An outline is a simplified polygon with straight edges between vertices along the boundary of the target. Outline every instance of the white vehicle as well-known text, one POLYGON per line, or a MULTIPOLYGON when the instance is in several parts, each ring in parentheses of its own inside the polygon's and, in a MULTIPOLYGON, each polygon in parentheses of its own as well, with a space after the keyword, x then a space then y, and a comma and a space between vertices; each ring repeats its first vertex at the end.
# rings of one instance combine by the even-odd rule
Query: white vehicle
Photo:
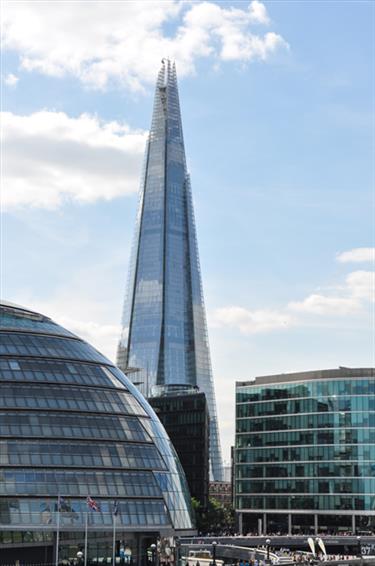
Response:
MULTIPOLYGON (((201 566, 211 566, 213 562, 213 559, 209 550, 205 550, 201 549, 202 550, 190 550, 189 555, 186 559, 186 564, 189 566, 197 566, 197 562, 201 566)), ((215 559, 216 566, 223 566, 223 560, 215 559)))

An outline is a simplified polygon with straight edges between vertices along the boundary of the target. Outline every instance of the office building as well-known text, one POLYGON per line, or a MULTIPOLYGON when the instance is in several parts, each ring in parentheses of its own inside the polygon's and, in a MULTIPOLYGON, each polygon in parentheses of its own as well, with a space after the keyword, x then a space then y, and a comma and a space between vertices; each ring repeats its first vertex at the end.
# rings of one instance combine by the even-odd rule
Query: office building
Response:
POLYGON ((130 377, 147 398, 151 395, 155 386, 166 391, 175 385, 196 386, 206 395, 210 418, 210 464, 212 480, 223 480, 223 470, 216 410, 216 404, 207 332, 189 175, 187 171, 175 66, 167 60, 163 60, 156 87, 151 128, 145 154, 144 172, 142 178, 139 207, 122 323, 122 332, 118 349, 118 366, 129 372, 130 377))
POLYGON ((180 389, 176 386, 173 393, 170 389, 167 395, 148 398, 150 403, 164 427, 178 455, 186 476, 191 496, 199 500, 203 508, 207 508, 209 484, 209 414, 205 394, 193 389, 187 391, 184 386, 180 389))
POLYGON ((192 532, 190 498, 185 478, 168 436, 148 403, 124 374, 94 348, 45 316, 9 303, 2 303, 0 310, 0 531, 1 563, 51 563, 55 561, 57 530, 59 534, 59 555, 62 560, 76 557, 77 551, 84 548, 85 530, 87 521, 88 559, 112 557, 113 524, 116 520, 116 543, 118 551, 121 540, 125 542, 135 561, 142 563, 147 547, 159 536, 165 537, 192 532), (94 500, 97 510, 87 505, 87 496, 94 500))
POLYGON ((235 505, 240 529, 245 533, 261 530, 265 533, 359 533, 375 531, 375 368, 341 368, 337 369, 258 377, 253 381, 236 383, 235 505))

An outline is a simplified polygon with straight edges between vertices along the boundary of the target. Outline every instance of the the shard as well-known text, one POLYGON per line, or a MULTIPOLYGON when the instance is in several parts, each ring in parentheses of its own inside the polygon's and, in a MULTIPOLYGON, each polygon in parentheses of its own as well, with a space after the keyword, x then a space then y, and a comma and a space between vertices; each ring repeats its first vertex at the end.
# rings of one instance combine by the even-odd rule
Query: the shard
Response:
POLYGON ((147 397, 152 393, 173 390, 178 386, 197 387, 206 394, 210 417, 210 466, 212 479, 219 481, 224 478, 218 428, 215 398, 199 263, 197 242, 189 175, 187 171, 175 65, 164 59, 157 80, 151 129, 147 143, 140 195, 140 199, 125 302, 117 363, 147 397))

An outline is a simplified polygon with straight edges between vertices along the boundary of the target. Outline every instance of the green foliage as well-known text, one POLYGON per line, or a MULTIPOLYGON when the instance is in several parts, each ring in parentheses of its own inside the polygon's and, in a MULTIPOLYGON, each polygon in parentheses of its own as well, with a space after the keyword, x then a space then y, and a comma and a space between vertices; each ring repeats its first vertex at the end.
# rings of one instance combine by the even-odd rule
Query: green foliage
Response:
POLYGON ((197 530, 202 533, 219 533, 220 531, 231 530, 234 526, 234 512, 232 506, 224 506, 217 500, 209 497, 207 509, 203 509, 201 503, 196 498, 192 498, 192 506, 195 514, 197 530))

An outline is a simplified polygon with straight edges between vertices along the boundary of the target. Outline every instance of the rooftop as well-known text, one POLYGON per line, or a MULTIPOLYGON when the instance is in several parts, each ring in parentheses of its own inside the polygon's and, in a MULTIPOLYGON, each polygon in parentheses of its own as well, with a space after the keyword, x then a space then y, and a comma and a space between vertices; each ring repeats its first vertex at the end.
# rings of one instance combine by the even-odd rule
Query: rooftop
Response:
POLYGON ((256 377, 254 380, 236 382, 236 388, 248 386, 254 386, 293 382, 314 380, 331 379, 336 379, 360 377, 375 377, 375 368, 350 368, 341 366, 337 369, 315 370, 300 372, 276 374, 256 377))

